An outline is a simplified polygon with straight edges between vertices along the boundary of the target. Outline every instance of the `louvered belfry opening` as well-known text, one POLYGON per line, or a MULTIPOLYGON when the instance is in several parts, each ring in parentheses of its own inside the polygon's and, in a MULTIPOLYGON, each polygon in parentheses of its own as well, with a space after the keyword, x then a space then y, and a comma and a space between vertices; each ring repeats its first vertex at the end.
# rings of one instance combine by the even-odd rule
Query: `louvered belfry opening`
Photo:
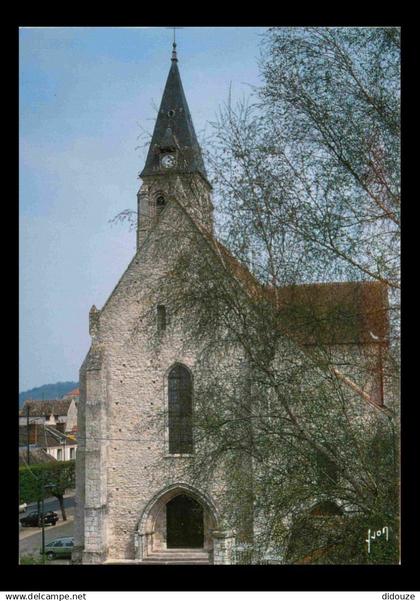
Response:
POLYGON ((193 453, 192 421, 192 385, 191 376, 188 370, 182 365, 176 365, 171 370, 168 377, 168 400, 169 432, 169 454, 176 454, 193 453))
POLYGON ((165 207, 166 201, 164 196, 160 195, 156 200, 156 214, 159 215, 160 215, 165 207))

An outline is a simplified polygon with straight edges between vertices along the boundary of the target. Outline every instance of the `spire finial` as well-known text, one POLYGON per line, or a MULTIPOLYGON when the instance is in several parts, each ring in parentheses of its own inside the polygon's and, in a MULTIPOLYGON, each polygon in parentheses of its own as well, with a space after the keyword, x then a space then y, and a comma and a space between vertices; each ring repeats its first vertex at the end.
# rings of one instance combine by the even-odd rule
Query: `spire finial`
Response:
POLYGON ((176 44, 176 30, 178 29, 182 29, 182 27, 169 27, 166 29, 172 29, 173 31, 173 47, 171 60, 173 61, 177 61, 176 44))

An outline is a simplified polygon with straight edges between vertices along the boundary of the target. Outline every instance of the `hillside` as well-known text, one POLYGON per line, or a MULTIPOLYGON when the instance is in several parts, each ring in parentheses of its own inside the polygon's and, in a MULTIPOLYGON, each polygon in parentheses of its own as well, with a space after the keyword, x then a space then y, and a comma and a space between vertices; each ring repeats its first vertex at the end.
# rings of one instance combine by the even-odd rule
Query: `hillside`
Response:
POLYGON ((46 384, 29 390, 23 391, 19 393, 19 408, 23 405, 24 401, 28 399, 45 400, 56 399, 61 397, 79 386, 78 381, 68 381, 64 382, 58 382, 54 384, 46 384))

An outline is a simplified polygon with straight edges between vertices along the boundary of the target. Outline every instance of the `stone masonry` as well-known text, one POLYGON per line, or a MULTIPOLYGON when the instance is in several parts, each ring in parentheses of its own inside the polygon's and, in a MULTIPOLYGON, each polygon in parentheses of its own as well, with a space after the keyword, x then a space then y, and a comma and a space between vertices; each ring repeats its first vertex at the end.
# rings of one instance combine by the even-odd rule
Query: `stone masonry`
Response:
MULTIPOLYGON (((141 175, 143 183, 138 194, 137 252, 101 310, 92 306, 89 316, 90 349, 80 370, 80 399, 78 405, 78 450, 76 458, 76 502, 74 563, 141 562, 162 555, 176 558, 177 548, 167 549, 167 505, 178 496, 188 497, 202 510, 203 544, 199 551, 215 564, 235 563, 235 531, 225 518, 224 493, 229 484, 220 468, 209 481, 191 481, 189 467, 194 461, 194 453, 170 454, 168 442, 168 376, 173 366, 182 365, 191 378, 193 404, 198 360, 204 344, 189 340, 186 320, 172 320, 169 306, 164 331, 157 329, 158 279, 169 272, 178 250, 165 243, 169 232, 176 230, 181 241, 191 232, 206 239, 213 233, 213 208, 211 190, 180 79, 175 48, 145 167, 141 175)), ((241 367, 243 357, 233 349, 231 356, 221 356, 218 366, 220 377, 229 382, 241 367)), ((252 469, 244 464, 244 470, 252 480, 252 469)), ((361 382, 364 391, 368 384, 361 382)))

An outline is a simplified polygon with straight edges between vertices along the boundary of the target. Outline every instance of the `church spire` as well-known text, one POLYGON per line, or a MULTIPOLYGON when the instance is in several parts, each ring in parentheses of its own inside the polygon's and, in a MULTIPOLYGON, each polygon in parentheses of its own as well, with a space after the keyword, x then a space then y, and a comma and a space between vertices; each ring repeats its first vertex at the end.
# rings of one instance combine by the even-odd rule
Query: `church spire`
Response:
POLYGON ((153 175, 160 175, 164 173, 191 174, 199 174, 207 181, 207 176, 200 148, 198 143, 188 105, 184 92, 178 67, 178 61, 175 42, 174 40, 170 68, 162 98, 144 168, 140 174, 141 178, 153 175))

